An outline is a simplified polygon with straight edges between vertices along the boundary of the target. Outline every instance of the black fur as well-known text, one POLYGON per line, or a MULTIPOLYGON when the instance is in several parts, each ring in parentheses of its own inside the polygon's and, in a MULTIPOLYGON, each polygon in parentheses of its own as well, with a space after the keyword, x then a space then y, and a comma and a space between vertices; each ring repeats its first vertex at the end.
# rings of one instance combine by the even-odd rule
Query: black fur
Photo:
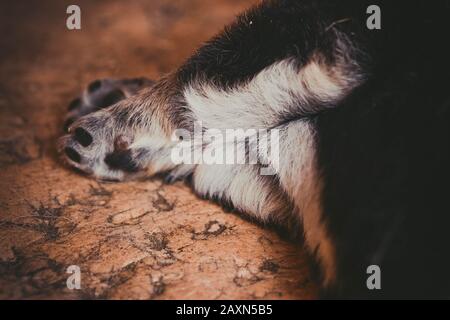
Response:
POLYGON ((349 297, 415 298, 450 297, 450 263, 449 248, 450 206, 448 202, 448 183, 450 176, 450 95, 447 89, 450 51, 442 34, 448 35, 447 17, 450 12, 448 2, 435 6, 420 4, 410 10, 390 11, 383 8, 383 29, 377 33, 378 41, 386 43, 384 52, 376 53, 376 63, 366 84, 357 90, 337 108, 317 116, 317 124, 319 159, 325 183, 324 198, 324 208, 336 246, 339 260, 336 293, 349 297), (368 291, 366 285, 366 267, 372 264, 380 265, 382 274, 382 290, 368 291))
MULTIPOLYGON (((222 86, 230 86, 244 82, 251 78, 263 69, 277 61, 287 58, 294 58, 299 66, 303 65, 317 48, 331 60, 333 52, 335 33, 326 31, 328 27, 338 20, 351 17, 349 21, 341 25, 344 30, 359 29, 358 32, 348 32, 347 36, 354 41, 358 41, 361 49, 370 42, 366 39, 374 36, 362 28, 365 24, 365 11, 367 7, 365 1, 307 0, 299 1, 289 0, 265 1, 239 17, 236 22, 231 25, 201 48, 187 62, 179 71, 178 75, 182 82, 205 78, 222 86)), ((365 62, 362 55, 359 62, 365 62)))

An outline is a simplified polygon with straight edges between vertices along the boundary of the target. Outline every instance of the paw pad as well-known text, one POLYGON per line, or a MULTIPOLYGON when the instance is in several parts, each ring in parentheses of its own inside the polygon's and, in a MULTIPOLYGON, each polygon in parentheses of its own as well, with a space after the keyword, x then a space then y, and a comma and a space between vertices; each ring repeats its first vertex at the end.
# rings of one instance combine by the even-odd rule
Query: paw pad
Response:
POLYGON ((72 100, 68 107, 69 112, 70 111, 80 107, 82 102, 80 98, 75 98, 77 99, 72 100))
POLYGON ((128 172, 135 172, 139 171, 139 167, 138 166, 133 159, 132 155, 130 150, 126 150, 124 151, 114 152, 109 154, 106 156, 104 161, 111 169, 122 170, 128 172))
POLYGON ((119 89, 116 89, 110 92, 105 96, 101 99, 99 99, 97 105, 99 106, 97 107, 103 108, 111 105, 116 103, 121 100, 125 99, 126 97, 123 91, 119 89))
POLYGON ((96 80, 92 82, 88 85, 88 92, 91 93, 92 93, 101 87, 101 82, 100 80, 96 80))
POLYGON ((77 163, 81 163, 81 157, 79 153, 72 148, 68 147, 67 147, 63 149, 68 158, 73 161, 77 163))
POLYGON ((130 149, 133 142, 133 137, 126 134, 117 135, 117 131, 124 131, 114 127, 114 123, 120 122, 120 119, 111 119, 111 113, 107 110, 99 111, 99 109, 105 108, 133 95, 144 87, 150 87, 154 82, 144 78, 118 80, 112 79, 102 79, 91 82, 80 96, 70 102, 64 124, 64 128, 67 134, 59 139, 58 149, 67 163, 76 169, 104 180, 117 181, 123 180, 127 173, 134 173, 142 169, 136 159, 140 157, 135 150, 130 149), (98 114, 90 114, 98 111, 98 114))
POLYGON ((92 143, 93 139, 91 135, 84 129, 80 127, 78 127, 77 129, 76 127, 74 134, 75 140, 79 142, 83 147, 87 147, 88 146, 92 143))

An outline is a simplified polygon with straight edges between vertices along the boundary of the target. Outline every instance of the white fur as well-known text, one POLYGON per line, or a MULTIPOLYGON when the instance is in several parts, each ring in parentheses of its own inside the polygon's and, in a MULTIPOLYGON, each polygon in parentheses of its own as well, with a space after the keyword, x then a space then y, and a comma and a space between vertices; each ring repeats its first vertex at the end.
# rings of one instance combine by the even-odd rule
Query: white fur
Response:
POLYGON ((348 82, 342 77, 336 77, 340 73, 329 69, 317 59, 313 59, 299 70, 291 59, 286 59, 275 63, 264 69, 253 78, 243 85, 238 85, 230 89, 219 88, 207 82, 193 82, 184 89, 184 96, 188 107, 193 113, 195 119, 203 122, 205 127, 222 129, 227 128, 269 128, 279 124, 287 114, 299 115, 315 113, 325 103, 332 103, 341 99, 348 91, 348 82))
POLYGON ((273 186, 264 182, 265 177, 259 175, 257 167, 250 165, 198 165, 194 173, 193 180, 194 188, 198 194, 211 198, 216 198, 228 201, 241 211, 251 215, 262 221, 266 222, 278 215, 282 216, 284 210, 289 208, 287 200, 279 201, 283 199, 274 195, 273 186))

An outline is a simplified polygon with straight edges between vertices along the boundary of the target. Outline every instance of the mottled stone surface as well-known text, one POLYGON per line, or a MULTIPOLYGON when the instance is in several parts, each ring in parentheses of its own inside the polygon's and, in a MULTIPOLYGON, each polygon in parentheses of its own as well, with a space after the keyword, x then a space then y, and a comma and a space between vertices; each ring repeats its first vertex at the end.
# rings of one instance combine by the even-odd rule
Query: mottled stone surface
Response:
POLYGON ((61 133, 62 120, 69 101, 91 80, 104 77, 126 77, 145 76, 155 79, 179 65, 198 45, 215 33, 237 13, 255 1, 244 0, 170 0, 134 1, 78 1, 82 11, 82 31, 68 31, 65 27, 67 1, 7 1, 0 3, 0 24, 2 32, 0 41, 0 298, 20 298, 195 299, 245 299, 262 298, 303 299, 316 297, 317 290, 309 275, 308 258, 301 246, 283 240, 274 232, 251 223, 232 213, 226 213, 216 204, 197 198, 186 184, 164 185, 157 179, 114 184, 101 184, 80 175, 61 165, 55 150, 55 141, 61 133), (77 264, 81 269, 81 290, 66 289, 66 268, 77 264))

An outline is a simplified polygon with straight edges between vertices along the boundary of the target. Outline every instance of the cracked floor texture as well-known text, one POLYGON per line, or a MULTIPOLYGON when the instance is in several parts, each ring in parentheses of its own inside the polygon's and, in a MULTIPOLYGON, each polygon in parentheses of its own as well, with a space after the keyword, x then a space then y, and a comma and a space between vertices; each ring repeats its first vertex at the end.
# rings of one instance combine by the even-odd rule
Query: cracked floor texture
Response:
POLYGON ((2 1, 0 5, 0 27, 3 32, 0 45, 0 299, 34 298, 39 299, 259 299, 309 299, 317 297, 317 287, 311 279, 307 255, 301 246, 285 241, 273 231, 251 223, 232 213, 225 212, 216 204, 197 198, 186 184, 163 185, 159 179, 112 184, 102 184, 80 175, 61 165, 55 151, 55 141, 60 134, 67 103, 93 79, 108 77, 118 78, 144 76, 155 79, 179 65, 204 41, 217 32, 238 13, 256 1, 244 0, 149 0, 113 1, 78 1, 82 15, 82 31, 68 31, 65 26, 67 1, 2 1), (72 264, 81 268, 81 290, 71 290, 66 287, 67 269, 72 264))

